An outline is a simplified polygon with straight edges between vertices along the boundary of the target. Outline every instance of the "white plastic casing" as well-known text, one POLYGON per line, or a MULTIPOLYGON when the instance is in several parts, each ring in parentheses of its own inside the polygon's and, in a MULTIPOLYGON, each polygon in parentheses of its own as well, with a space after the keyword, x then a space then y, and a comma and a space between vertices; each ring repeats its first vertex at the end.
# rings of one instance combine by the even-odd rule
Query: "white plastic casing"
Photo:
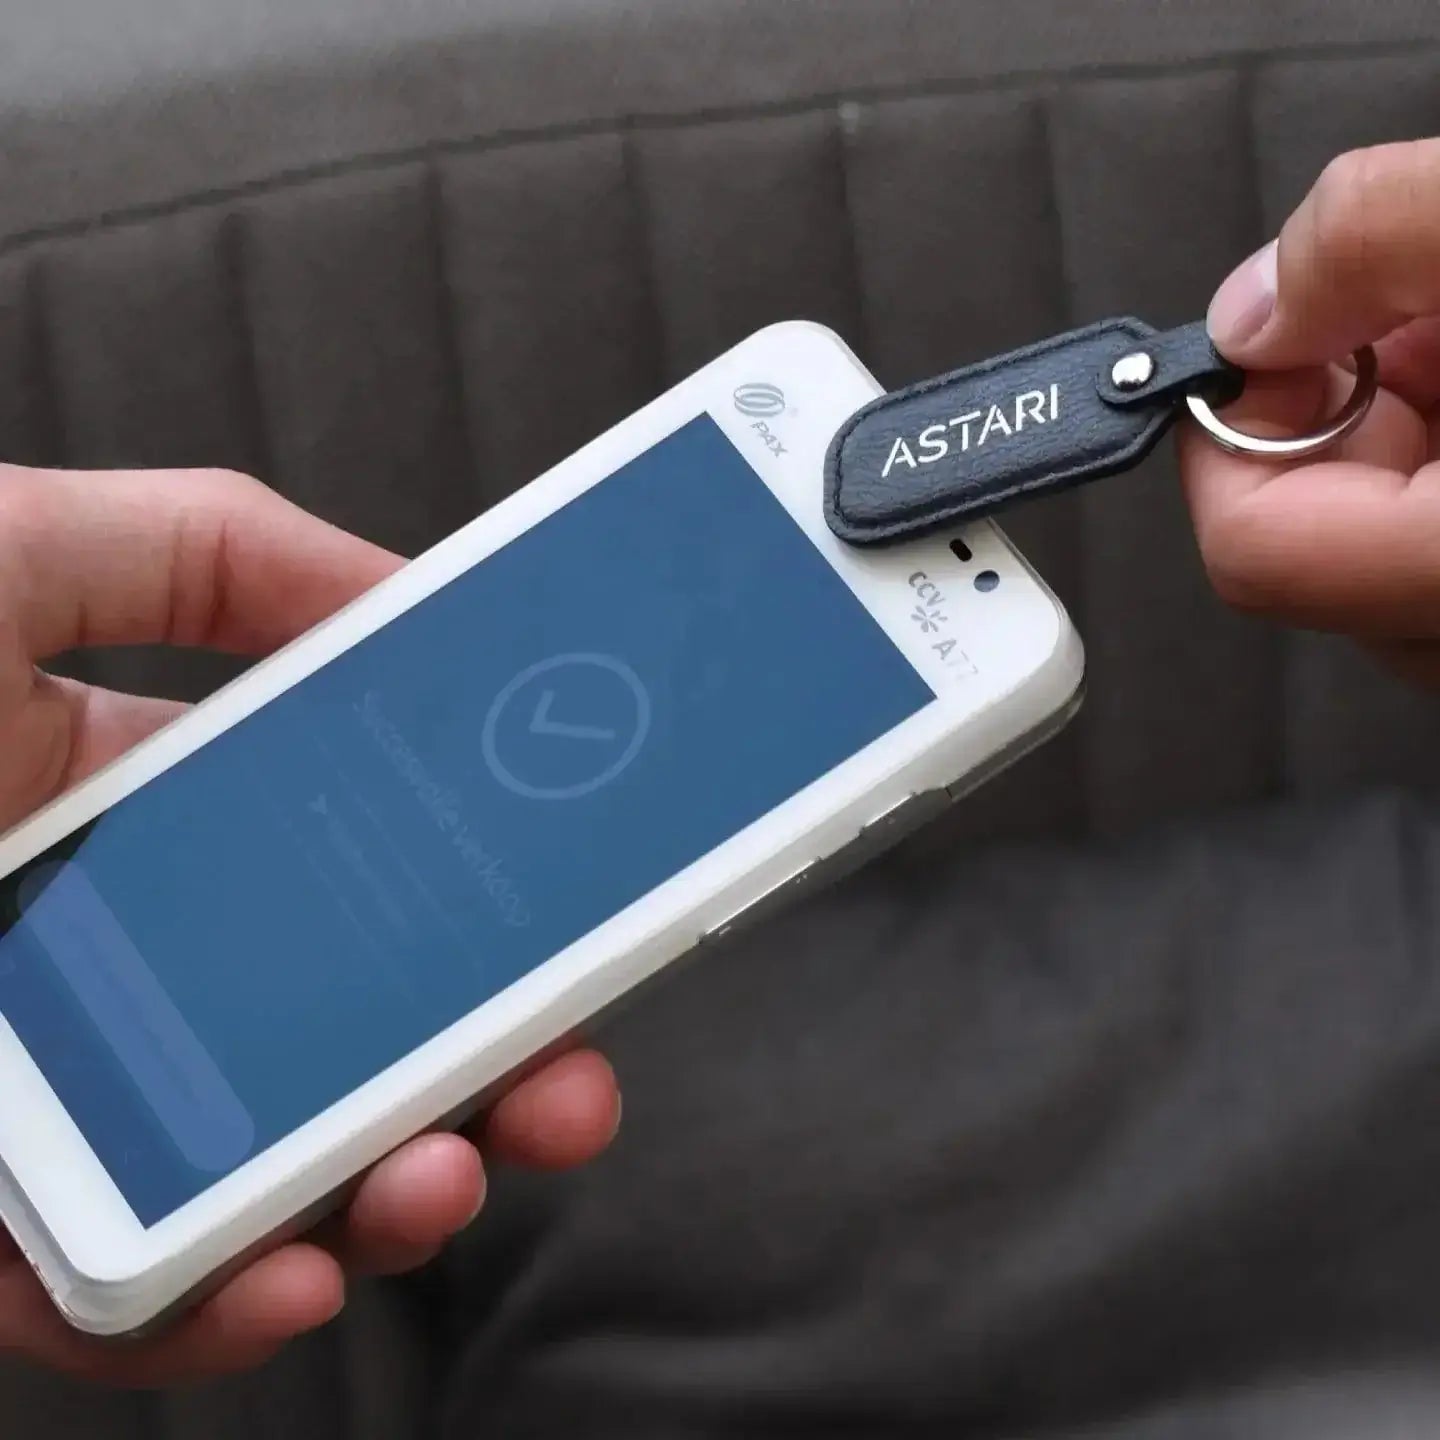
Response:
POLYGON ((140 1223, 4 1019, 0 1023, 0 1214, 69 1323, 103 1337, 138 1334, 204 1291, 241 1258, 283 1234, 404 1140, 464 1107, 533 1057, 797 875, 845 850, 917 796, 950 796, 1057 729, 1077 705, 1083 678, 1083 649, 1062 607, 992 522, 904 545, 861 551, 838 542, 823 520, 821 476, 825 448, 840 424, 881 389, 839 338, 820 326, 794 321, 759 332, 422 556, 373 591, 0 839, 0 876, 12 872, 706 410, 937 694, 937 701, 474 1011, 429 1042, 148 1230, 140 1223), (777 404, 754 402, 755 386, 775 387, 785 404, 777 404), (964 565, 949 548, 958 533, 974 554, 964 565), (989 592, 972 583, 985 570, 1000 580, 989 592))

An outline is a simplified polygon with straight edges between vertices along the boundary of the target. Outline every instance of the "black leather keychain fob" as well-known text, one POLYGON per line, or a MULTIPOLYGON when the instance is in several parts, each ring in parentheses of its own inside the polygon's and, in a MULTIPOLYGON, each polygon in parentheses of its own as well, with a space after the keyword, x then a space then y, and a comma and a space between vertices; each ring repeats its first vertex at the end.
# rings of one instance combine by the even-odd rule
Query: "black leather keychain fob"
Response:
POLYGON ((960 523, 1134 467, 1151 452, 1194 396, 1218 407, 1232 402, 1243 390, 1244 374, 1214 351, 1203 321, 1162 332, 1134 318, 1116 318, 1073 331, 883 396, 851 416, 832 441, 825 466, 825 507, 828 524, 840 538, 854 545, 877 545, 909 538, 946 524, 960 523))

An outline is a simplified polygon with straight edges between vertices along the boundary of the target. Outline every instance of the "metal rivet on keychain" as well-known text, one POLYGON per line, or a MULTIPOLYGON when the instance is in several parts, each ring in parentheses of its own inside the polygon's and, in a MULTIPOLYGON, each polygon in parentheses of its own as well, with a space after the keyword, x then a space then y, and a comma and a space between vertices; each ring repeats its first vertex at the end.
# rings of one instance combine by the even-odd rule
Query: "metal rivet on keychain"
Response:
POLYGON ((1137 351, 1125 355, 1115 363, 1111 373, 1112 384, 1121 392, 1130 392, 1140 389, 1149 384, 1155 373, 1155 363, 1151 355, 1143 351, 1137 351))
POLYGON ((1282 460, 1303 458, 1330 449, 1355 430, 1368 414, 1378 389, 1378 367, 1373 348, 1366 346, 1354 353, 1356 372, 1354 388, 1345 405, 1325 428, 1312 434, 1286 438, 1264 438, 1235 429, 1221 421, 1204 398, 1194 394, 1187 396, 1187 404, 1192 416, 1218 445, 1232 453, 1247 456, 1282 460))

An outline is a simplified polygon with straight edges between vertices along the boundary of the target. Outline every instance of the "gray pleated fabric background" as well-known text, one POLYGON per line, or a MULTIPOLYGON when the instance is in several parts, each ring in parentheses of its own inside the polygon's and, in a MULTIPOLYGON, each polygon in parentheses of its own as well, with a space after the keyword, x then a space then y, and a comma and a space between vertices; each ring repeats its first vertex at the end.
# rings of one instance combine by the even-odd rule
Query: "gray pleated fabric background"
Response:
MULTIPOLYGON (((409 555, 427 546, 752 329, 791 316, 832 324, 888 384, 901 382, 1115 312, 1167 325, 1197 317, 1228 267, 1270 235, 1331 155, 1357 145, 1440 132, 1440 14, 1432 3, 1042 3, 846 0, 381 4, 376 0, 202 8, 149 0, 119 18, 90 0, 60 0, 6 18, 8 54, 0 50, 0 456, 69 467, 222 465, 252 471, 322 515, 409 555)), ((1310 800, 1381 784, 1428 791, 1440 777, 1435 705, 1378 675, 1341 645, 1228 617, 1205 587, 1168 454, 1131 476, 1013 517, 1006 527, 1072 608, 1090 649, 1091 701, 1070 733, 927 834, 918 848, 944 856, 960 841, 1073 841, 1268 800, 1310 800)), ((422 1290, 366 1292, 355 1318, 218 1398, 108 1399, 24 1375, 0 1379, 0 1402, 36 1440, 62 1435, 398 1435, 431 1384, 427 1327, 450 1301, 422 1290)), ((197 696, 230 671, 223 661, 130 654, 86 657, 76 669, 105 683, 197 696)))

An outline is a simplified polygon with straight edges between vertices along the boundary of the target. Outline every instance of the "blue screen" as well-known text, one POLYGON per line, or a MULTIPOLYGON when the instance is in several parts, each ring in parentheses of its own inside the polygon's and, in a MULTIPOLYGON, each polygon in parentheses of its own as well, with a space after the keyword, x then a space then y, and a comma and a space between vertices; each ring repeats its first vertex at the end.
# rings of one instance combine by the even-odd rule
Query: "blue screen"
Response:
POLYGON ((935 697, 709 416, 701 416, 0 883, 0 1008, 143 1224, 153 1224, 931 702, 935 697))

